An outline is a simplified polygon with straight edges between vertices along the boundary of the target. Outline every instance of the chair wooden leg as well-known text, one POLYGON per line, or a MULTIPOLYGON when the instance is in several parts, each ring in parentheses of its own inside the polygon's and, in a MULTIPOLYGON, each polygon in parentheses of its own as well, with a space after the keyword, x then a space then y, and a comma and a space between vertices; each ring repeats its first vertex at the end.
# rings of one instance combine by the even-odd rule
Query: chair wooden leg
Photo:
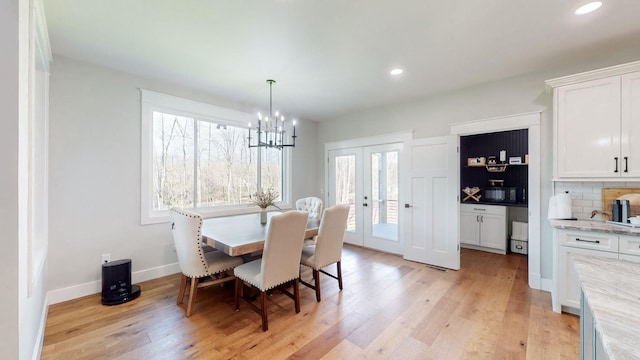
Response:
POLYGON ((235 310, 238 311, 239 309, 239 302, 242 290, 242 280, 238 279, 240 278, 235 278, 235 310))
POLYGON ((294 287, 294 300, 296 314, 300 312, 300 305, 299 286, 299 280, 300 279, 296 278, 293 285, 294 287))
POLYGON ((315 291, 316 295, 317 302, 319 302, 321 301, 320 282, 320 274, 318 270, 314 269, 313 270, 313 274, 315 291))
POLYGON ((263 331, 267 331, 268 329, 267 311, 266 306, 266 298, 267 296, 266 291, 261 291, 260 299, 261 305, 262 326, 263 331))
POLYGON ((193 304, 194 306, 197 290, 198 278, 192 278, 190 279, 191 283, 189 297, 187 308, 186 316, 189 317, 191 314, 193 310, 193 304))
POLYGON ((339 285, 339 289, 342 290, 343 288, 342 278, 341 267, 341 261, 339 261, 335 264, 337 264, 337 274, 339 285))
POLYGON ((179 291, 177 299, 177 305, 180 305, 183 301, 184 296, 186 288, 187 282, 187 278, 183 273, 181 276, 181 279, 179 291))

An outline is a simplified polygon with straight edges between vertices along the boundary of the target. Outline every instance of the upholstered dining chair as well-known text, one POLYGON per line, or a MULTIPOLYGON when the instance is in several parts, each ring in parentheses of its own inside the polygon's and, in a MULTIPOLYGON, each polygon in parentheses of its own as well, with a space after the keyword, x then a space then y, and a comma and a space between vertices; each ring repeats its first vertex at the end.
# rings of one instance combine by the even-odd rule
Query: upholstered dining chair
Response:
POLYGON ((182 274, 180 287, 177 300, 177 306, 182 303, 188 282, 190 285, 189 297, 187 305, 186 314, 188 318, 192 313, 198 288, 211 286, 233 280, 234 276, 225 273, 243 263, 242 259, 230 256, 220 251, 211 251, 207 252, 203 251, 201 230, 203 220, 200 214, 176 208, 171 208, 170 213, 172 232, 179 263, 182 274))
POLYGON ((239 301, 241 297, 244 282, 260 291, 260 307, 242 297, 252 309, 262 316, 262 331, 268 330, 266 295, 268 290, 279 287, 284 294, 293 299, 296 313, 300 313, 299 290, 299 264, 305 230, 309 213, 301 211, 291 211, 271 217, 261 259, 245 263, 235 268, 234 273, 236 277, 235 284, 235 308, 239 311, 239 301), (293 294, 286 290, 283 286, 293 282, 293 294))
MULTIPOLYGON (((300 211, 307 211, 309 214, 309 219, 314 219, 320 221, 322 214, 323 206, 323 202, 320 198, 316 197, 307 197, 296 200, 296 209, 300 211)), ((317 237, 313 236, 315 237, 308 238, 304 240, 304 245, 314 245, 316 241, 317 237)))
POLYGON ((313 219, 320 220, 322 214, 323 206, 323 202, 320 198, 316 197, 307 197, 305 198, 301 198, 296 201, 296 209, 300 211, 307 211, 309 214, 309 219, 313 219))
POLYGON ((341 262, 344 234, 346 228, 349 211, 349 205, 337 205, 326 209, 322 217, 318 232, 316 244, 311 246, 304 246, 302 250, 301 259, 300 263, 312 269, 314 284, 307 283, 301 279, 302 284, 315 290, 317 302, 321 302, 320 281, 320 272, 337 280, 339 285, 339 290, 343 289, 341 266, 341 262), (337 277, 321 269, 334 263, 337 263, 337 277))

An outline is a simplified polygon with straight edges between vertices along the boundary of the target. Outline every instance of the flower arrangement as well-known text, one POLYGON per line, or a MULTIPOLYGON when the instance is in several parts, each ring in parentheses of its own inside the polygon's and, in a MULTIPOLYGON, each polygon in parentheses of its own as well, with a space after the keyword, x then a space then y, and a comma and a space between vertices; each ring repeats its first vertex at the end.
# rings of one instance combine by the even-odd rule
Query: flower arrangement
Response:
POLYGON ((262 191, 255 192, 255 193, 250 195, 250 200, 251 198, 250 205, 258 206, 263 209, 265 209, 270 206, 273 206, 280 209, 274 202, 278 197, 279 194, 271 189, 268 189, 266 192, 262 191))

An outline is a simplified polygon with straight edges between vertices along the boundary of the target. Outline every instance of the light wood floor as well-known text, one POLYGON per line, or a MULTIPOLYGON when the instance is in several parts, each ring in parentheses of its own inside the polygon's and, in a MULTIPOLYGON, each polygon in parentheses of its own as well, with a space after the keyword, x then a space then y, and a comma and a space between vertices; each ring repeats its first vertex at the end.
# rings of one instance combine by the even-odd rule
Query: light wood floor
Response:
MULTIPOLYGON (((233 286, 215 287, 199 292, 194 314, 187 319, 182 308, 175 305, 180 276, 174 275, 142 283, 142 296, 129 303, 109 307, 100 305, 100 295, 94 295, 50 306, 47 320, 42 359, 338 359, 579 359, 579 318, 572 315, 552 313, 549 293, 527 288, 527 258, 518 254, 505 256, 463 249, 460 271, 441 271, 388 254, 345 245, 343 261, 344 291, 338 292, 337 281, 322 275, 322 303, 316 303, 312 289, 301 287, 301 313, 295 314, 292 301, 277 291, 268 299, 269 330, 263 333, 259 316, 242 302, 239 313, 233 310, 233 286)), ((302 277, 310 277, 308 270, 302 277)))

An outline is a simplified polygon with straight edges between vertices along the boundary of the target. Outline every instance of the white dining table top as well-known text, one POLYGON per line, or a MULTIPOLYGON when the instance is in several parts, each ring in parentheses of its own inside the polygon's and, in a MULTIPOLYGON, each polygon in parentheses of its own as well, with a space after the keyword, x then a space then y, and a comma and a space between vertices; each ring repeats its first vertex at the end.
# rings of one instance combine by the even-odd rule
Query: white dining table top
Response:
MULTIPOLYGON (((256 213, 204 219, 202 229, 203 240, 206 244, 226 253, 232 256, 238 256, 248 254, 259 251, 263 249, 268 227, 271 217, 283 213, 278 211, 268 212, 267 224, 260 224, 260 213, 256 213)), ((307 224, 307 228, 304 238, 314 237, 318 231, 319 221, 314 219, 310 219, 307 224)))

